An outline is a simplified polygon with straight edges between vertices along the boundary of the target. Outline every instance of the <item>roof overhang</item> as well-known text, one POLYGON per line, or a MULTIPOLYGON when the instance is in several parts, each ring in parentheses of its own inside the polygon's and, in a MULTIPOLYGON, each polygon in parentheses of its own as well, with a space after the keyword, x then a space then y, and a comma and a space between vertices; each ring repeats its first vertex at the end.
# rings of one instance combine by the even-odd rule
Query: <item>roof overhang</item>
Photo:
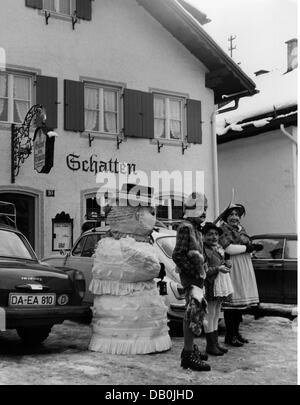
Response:
POLYGON ((164 27, 179 41, 199 60, 210 70, 206 74, 206 86, 214 91, 215 99, 215 105, 224 102, 223 96, 227 96, 227 101, 233 93, 232 99, 252 95, 254 94, 256 85, 204 30, 201 26, 200 22, 188 10, 183 7, 183 0, 135 0, 142 6, 164 27))
POLYGON ((272 113, 260 115, 261 116, 252 117, 237 124, 244 124, 242 132, 230 130, 225 134, 217 136, 217 143, 221 144, 240 139, 256 136, 260 134, 273 131, 279 129, 281 124, 285 126, 297 126, 297 106, 294 106, 279 110, 272 113), (256 121, 273 115, 271 121, 267 124, 261 127, 257 127, 252 123, 256 121))

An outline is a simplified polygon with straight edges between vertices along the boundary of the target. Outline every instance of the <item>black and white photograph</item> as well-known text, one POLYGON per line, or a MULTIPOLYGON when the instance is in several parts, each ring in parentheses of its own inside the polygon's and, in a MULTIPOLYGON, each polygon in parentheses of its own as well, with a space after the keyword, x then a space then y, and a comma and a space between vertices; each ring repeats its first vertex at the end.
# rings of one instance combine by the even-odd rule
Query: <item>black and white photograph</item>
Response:
POLYGON ((0 386, 98 386, 103 400, 125 400, 131 402, 158 400, 167 402, 201 400, 201 386, 272 386, 299 385, 297 356, 298 336, 297 218, 298 166, 297 130, 298 14, 297 0, 0 0, 0 386))

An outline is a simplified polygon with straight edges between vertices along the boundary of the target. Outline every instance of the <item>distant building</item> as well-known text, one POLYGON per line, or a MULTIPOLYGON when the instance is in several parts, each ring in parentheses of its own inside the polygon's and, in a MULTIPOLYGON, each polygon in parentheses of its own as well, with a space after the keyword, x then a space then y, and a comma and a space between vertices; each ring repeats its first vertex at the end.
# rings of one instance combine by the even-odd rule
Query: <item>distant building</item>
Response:
POLYGON ((227 206, 231 197, 231 189, 235 188, 236 200, 245 204, 247 211, 245 219, 247 230, 251 233, 280 232, 296 232, 297 158, 297 66, 295 59, 297 52, 297 40, 287 41, 288 47, 288 64, 286 72, 259 70, 256 74, 255 80, 259 93, 252 97, 241 99, 237 109, 220 114, 217 119, 218 158, 219 166, 220 196, 220 205, 222 209, 227 206))

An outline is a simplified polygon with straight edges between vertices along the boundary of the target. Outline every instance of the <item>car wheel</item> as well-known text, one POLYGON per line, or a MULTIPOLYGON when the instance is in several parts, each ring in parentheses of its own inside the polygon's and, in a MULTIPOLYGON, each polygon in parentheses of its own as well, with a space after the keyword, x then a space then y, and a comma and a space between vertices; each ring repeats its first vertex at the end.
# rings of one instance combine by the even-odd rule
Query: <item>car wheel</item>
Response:
POLYGON ((17 332, 19 336, 23 341, 26 345, 37 345, 41 343, 45 340, 46 340, 49 335, 51 331, 52 325, 51 326, 35 327, 25 327, 19 328, 18 327, 17 332))

